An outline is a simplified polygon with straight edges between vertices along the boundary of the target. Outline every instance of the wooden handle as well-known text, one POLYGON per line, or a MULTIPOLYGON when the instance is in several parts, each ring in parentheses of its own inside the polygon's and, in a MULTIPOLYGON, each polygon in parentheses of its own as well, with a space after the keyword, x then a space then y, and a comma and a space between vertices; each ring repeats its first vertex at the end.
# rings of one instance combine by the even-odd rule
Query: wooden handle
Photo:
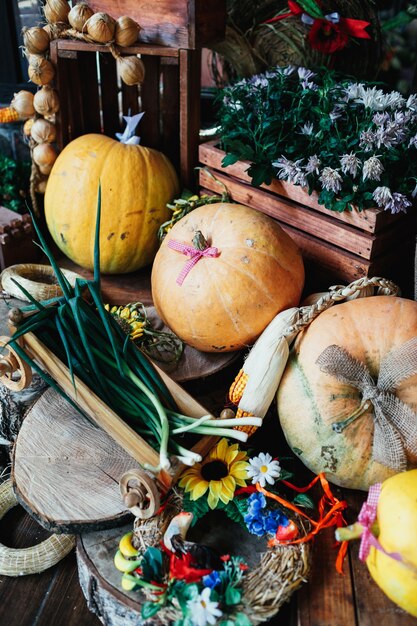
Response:
POLYGON ((0 382, 4 384, 7 388, 13 391, 21 391, 29 386, 32 380, 32 372, 30 367, 16 352, 10 345, 7 345, 10 340, 10 338, 6 336, 0 336, 0 347, 3 347, 2 356, 0 360, 0 382), (20 377, 16 377, 17 372, 20 372, 20 377))
POLYGON ((141 519, 148 519, 154 516, 160 508, 160 495, 155 480, 144 471, 139 469, 133 469, 123 474, 119 482, 120 489, 123 501, 127 508, 137 517, 141 519))

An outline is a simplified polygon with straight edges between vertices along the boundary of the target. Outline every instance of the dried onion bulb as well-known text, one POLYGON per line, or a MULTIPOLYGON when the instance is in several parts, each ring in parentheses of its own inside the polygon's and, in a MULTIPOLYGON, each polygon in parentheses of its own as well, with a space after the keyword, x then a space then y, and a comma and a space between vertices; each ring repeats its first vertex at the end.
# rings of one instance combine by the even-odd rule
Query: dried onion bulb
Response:
POLYGON ((50 41, 50 36, 44 28, 34 26, 34 27, 23 29, 23 40, 27 51, 31 54, 41 54, 49 49, 50 41))
POLYGON ((35 114, 34 103, 34 94, 28 91, 22 90, 15 94, 11 102, 11 106, 19 115, 21 119, 26 119, 31 117, 35 114))
POLYGON ((54 68, 50 61, 42 56, 36 55, 29 55, 29 64, 28 69, 29 79, 36 84, 40 86, 45 85, 51 82, 55 74, 54 68))
POLYGON ((46 0, 46 4, 43 8, 44 14, 48 22, 54 23, 61 22, 67 22, 68 14, 70 10, 67 0, 46 0))
POLYGON ((145 75, 145 67, 143 61, 136 56, 119 56, 117 59, 117 64, 120 76, 124 83, 130 86, 139 84, 143 82, 145 75))
POLYGON ((73 28, 79 32, 83 32, 85 25, 88 20, 95 13, 86 3, 82 2, 75 5, 70 11, 68 15, 68 20, 70 24, 73 28))
POLYGON ((107 14, 99 12, 92 15, 87 21, 85 25, 88 34, 95 42, 102 43, 107 43, 113 40, 116 21, 107 14))
MULTIPOLYGON (((55 148, 51 144, 47 143, 37 144, 33 149, 32 154, 34 162, 41 168, 53 167, 52 166, 57 158, 57 154, 55 148)), ((41 172, 44 173, 50 173, 48 172, 41 172)))
POLYGON ((35 111, 41 115, 45 116, 55 114, 59 109, 59 99, 57 94, 55 90, 48 85, 44 85, 41 90, 36 93, 33 100, 33 104, 35 111))
POLYGON ((122 16, 117 19, 116 22, 114 35, 115 43, 122 47, 127 47, 133 45, 137 41, 139 33, 141 28, 137 22, 127 16, 122 16))
POLYGON ((44 143, 51 143, 55 141, 56 137, 56 130, 55 126, 51 122, 46 120, 42 118, 38 118, 33 124, 31 131, 31 135, 35 142, 39 144, 44 143))

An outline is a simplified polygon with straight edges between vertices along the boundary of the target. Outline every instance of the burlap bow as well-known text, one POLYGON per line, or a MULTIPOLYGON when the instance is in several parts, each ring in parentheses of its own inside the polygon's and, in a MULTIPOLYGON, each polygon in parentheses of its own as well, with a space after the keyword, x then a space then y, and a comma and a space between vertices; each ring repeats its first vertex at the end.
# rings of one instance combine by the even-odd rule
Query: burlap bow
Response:
MULTIPOLYGON (((329 346, 321 353, 316 362, 320 370, 333 376, 339 381, 352 386, 359 390, 362 395, 361 407, 365 410, 354 412, 357 417, 373 404, 374 415, 373 460, 398 471, 404 471, 407 467, 407 453, 417 456, 417 414, 406 404, 397 398, 394 393, 400 383, 417 373, 417 336, 388 353, 381 362, 378 379, 375 383, 365 364, 355 359, 344 349, 336 345, 329 346)), ((344 425, 337 423, 333 425, 335 432, 340 432, 355 418, 344 420, 344 425)))

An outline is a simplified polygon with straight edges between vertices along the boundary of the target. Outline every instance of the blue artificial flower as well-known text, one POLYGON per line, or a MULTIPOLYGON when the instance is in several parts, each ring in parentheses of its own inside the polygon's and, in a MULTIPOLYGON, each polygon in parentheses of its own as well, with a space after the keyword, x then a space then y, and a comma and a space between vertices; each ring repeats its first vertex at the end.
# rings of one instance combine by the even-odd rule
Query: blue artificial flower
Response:
POLYGON ((266 508, 266 499, 264 495, 260 493, 253 493, 248 499, 248 513, 255 515, 261 511, 261 509, 266 508))
POLYGON ((249 532, 260 537, 265 534, 264 523, 264 519, 262 516, 256 517, 247 514, 244 518, 246 524, 249 532))
POLYGON ((213 589, 220 584, 221 584, 221 578, 218 571, 214 570, 209 575, 203 576, 202 581, 205 587, 210 587, 208 588, 213 589))
POLYGON ((265 517, 264 522, 265 532, 266 532, 273 535, 275 534, 279 525, 280 525, 279 518, 271 512, 266 516, 265 517))

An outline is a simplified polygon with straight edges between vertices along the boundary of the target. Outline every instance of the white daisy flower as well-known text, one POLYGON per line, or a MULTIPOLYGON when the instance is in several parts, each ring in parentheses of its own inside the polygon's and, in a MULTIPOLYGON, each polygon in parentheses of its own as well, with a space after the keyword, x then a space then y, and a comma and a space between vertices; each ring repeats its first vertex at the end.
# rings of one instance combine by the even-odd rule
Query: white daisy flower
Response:
POLYGON ((210 600, 211 589, 209 587, 205 587, 201 593, 195 599, 187 601, 187 606, 193 626, 205 626, 208 624, 216 624, 217 618, 222 617, 222 612, 218 607, 218 602, 214 602, 210 600))
POLYGON ((267 482, 272 485, 275 481, 275 479, 279 477, 281 473, 280 465, 278 461, 272 459, 272 456, 268 453, 261 453, 257 456, 249 460, 250 466, 247 470, 248 477, 252 479, 253 484, 259 483, 264 488, 267 482))

